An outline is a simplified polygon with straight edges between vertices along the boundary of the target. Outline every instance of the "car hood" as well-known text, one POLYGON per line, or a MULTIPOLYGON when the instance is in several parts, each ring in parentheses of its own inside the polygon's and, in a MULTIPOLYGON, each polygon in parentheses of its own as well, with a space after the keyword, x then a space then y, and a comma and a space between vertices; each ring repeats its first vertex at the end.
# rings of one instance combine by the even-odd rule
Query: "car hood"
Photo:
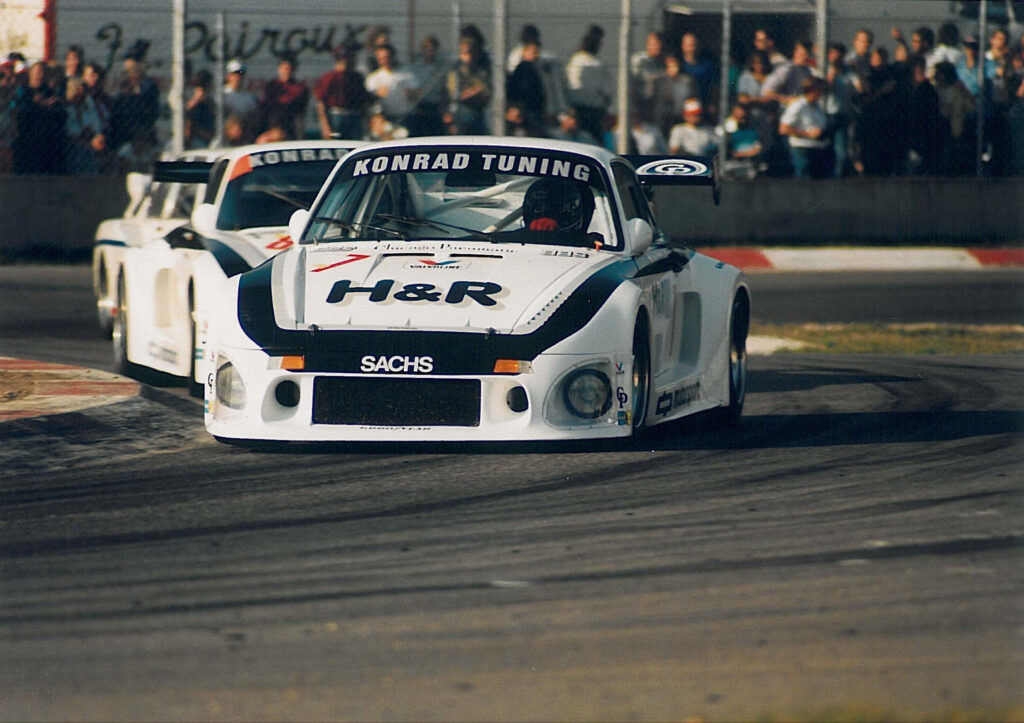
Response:
POLYGON ((499 246, 491 244, 451 242, 386 242, 369 244, 302 246, 274 259, 274 305, 276 321, 281 328, 306 329, 315 324, 319 329, 403 329, 526 333, 540 326, 579 284, 599 268, 620 259, 617 254, 586 249, 548 246, 499 246))

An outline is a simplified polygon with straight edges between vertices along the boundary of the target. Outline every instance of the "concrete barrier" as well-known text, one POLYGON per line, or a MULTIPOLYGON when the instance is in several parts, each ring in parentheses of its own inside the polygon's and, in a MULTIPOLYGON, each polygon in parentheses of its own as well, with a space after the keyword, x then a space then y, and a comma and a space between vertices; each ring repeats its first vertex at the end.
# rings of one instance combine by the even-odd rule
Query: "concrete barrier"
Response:
POLYGON ((750 182, 724 183, 719 207, 711 204, 710 193, 702 189, 656 188, 655 201, 659 221, 668 233, 695 245, 742 244, 769 245, 816 245, 827 244, 872 245, 1003 245, 1024 242, 1024 178, 988 179, 964 178, 852 178, 832 180, 760 179, 750 182))
MULTIPOLYGON (((658 187, 654 196, 660 220, 669 234, 695 245, 911 245, 915 246, 944 245, 965 246, 1012 245, 1024 241, 1024 178, 990 179, 857 178, 821 181, 803 181, 792 179, 760 179, 750 182, 725 182, 720 206, 714 206, 706 189, 658 187)), ((22 258, 73 260, 87 259, 97 224, 105 218, 121 216, 128 200, 123 178, 115 176, 61 177, 0 175, 0 260, 22 258)))
POLYGON ((20 259, 77 260, 88 257, 97 225, 105 218, 121 216, 128 202, 128 197, 123 176, 77 176, 71 177, 0 175, 0 260, 20 259))

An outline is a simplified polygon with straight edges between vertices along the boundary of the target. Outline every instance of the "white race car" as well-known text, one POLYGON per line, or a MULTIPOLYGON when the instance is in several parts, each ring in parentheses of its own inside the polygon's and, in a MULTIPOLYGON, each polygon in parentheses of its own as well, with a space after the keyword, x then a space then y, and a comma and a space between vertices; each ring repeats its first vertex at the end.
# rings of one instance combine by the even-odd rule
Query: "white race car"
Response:
POLYGON ((310 211, 295 212, 290 227, 296 246, 224 284, 207 343, 214 369, 206 388, 206 427, 219 441, 402 441, 555 440, 629 436, 649 426, 707 410, 735 423, 744 404, 750 295, 740 270, 667 241, 653 216, 645 183, 716 184, 711 162, 676 158, 627 159, 589 145, 531 139, 449 137, 388 142, 357 149, 342 160, 310 211))
POLYGON ((203 338, 208 306, 225 279, 251 269, 292 244, 286 225, 295 208, 308 208, 334 166, 356 143, 345 141, 294 141, 233 148, 206 162, 182 161, 157 163, 154 180, 187 185, 205 181, 205 192, 191 213, 191 223, 178 226, 140 246, 125 248, 120 269, 113 281, 113 341, 115 368, 122 373, 137 377, 153 371, 189 379, 192 393, 201 395, 206 373, 203 367, 203 338))
MULTIPOLYGON (((123 216, 102 221, 96 230, 92 259, 92 274, 98 321, 102 334, 109 337, 112 330, 116 306, 116 281, 120 275, 125 249, 139 247, 152 240, 161 238, 172 229, 187 222, 191 214, 196 198, 202 198, 205 187, 205 179, 199 183, 179 183, 153 182, 152 175, 134 172, 126 174, 129 203, 123 216)), ((197 150, 184 153, 176 160, 197 162, 210 161, 221 152, 213 150, 197 150)))

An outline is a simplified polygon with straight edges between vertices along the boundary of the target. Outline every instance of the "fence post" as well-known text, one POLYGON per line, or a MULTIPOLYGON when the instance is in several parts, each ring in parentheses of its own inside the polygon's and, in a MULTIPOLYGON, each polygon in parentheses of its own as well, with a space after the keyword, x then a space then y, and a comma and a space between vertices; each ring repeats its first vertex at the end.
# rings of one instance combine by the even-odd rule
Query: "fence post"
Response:
POLYGON ((629 65, 631 19, 632 9, 631 0, 621 0, 617 89, 618 121, 615 134, 616 151, 621 154, 628 153, 628 142, 631 125, 631 113, 629 92, 630 82, 630 63, 629 65))
MULTIPOLYGON (((722 41, 720 63, 720 74, 719 78, 720 92, 718 114, 718 122, 723 123, 730 113, 729 95, 730 97, 729 72, 731 61, 732 8, 731 0, 724 0, 722 10, 722 41)), ((724 161, 726 157, 726 143, 723 142, 719 148, 720 160, 724 161)))
POLYGON ((986 44, 987 22, 987 0, 981 0, 979 9, 978 48, 976 59, 977 66, 976 70, 978 86, 980 90, 977 107, 976 148, 976 175, 980 178, 983 174, 984 135, 985 116, 986 44))
POLYGON ((506 67, 507 47, 506 38, 507 16, 507 0, 494 0, 494 25, 493 29, 494 37, 492 57, 491 82, 492 86, 491 107, 491 134, 498 136, 504 135, 506 96, 506 67))
POLYGON ((816 33, 816 59, 819 67, 823 74, 827 74, 828 70, 827 63, 828 45, 827 0, 816 0, 816 25, 815 29, 816 33))
POLYGON ((171 147, 174 152, 180 154, 184 148, 184 92, 185 80, 184 76, 185 62, 184 46, 185 42, 185 24, 187 0, 174 0, 172 24, 172 81, 168 101, 171 113, 172 140, 171 147))
POLYGON ((225 56, 226 42, 226 25, 225 14, 222 10, 216 14, 216 59, 215 66, 217 70, 215 75, 213 92, 215 100, 215 137, 211 142, 211 146, 218 146, 223 143, 225 114, 224 101, 225 97, 224 88, 224 82, 226 75, 226 60, 225 56))

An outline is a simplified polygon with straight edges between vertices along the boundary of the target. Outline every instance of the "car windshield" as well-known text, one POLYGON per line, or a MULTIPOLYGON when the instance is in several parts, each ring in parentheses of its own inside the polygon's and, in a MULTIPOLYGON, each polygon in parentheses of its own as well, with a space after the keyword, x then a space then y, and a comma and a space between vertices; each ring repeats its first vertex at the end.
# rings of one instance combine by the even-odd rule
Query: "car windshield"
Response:
MULTIPOLYGON (((223 230, 237 230, 249 228, 273 226, 287 226, 290 217, 297 208, 309 208, 327 177, 336 164, 336 160, 332 158, 321 160, 269 163, 255 167, 244 163, 238 163, 233 171, 234 175, 226 187, 217 220, 217 228, 223 230)), ((263 153, 264 158, 271 153, 263 153)))
POLYGON ((607 176, 599 163, 586 156, 556 150, 474 146, 424 146, 357 153, 345 160, 317 208, 301 243, 382 239, 400 240, 441 239, 479 240, 495 243, 522 243, 617 248, 613 205, 609 200, 607 176))

